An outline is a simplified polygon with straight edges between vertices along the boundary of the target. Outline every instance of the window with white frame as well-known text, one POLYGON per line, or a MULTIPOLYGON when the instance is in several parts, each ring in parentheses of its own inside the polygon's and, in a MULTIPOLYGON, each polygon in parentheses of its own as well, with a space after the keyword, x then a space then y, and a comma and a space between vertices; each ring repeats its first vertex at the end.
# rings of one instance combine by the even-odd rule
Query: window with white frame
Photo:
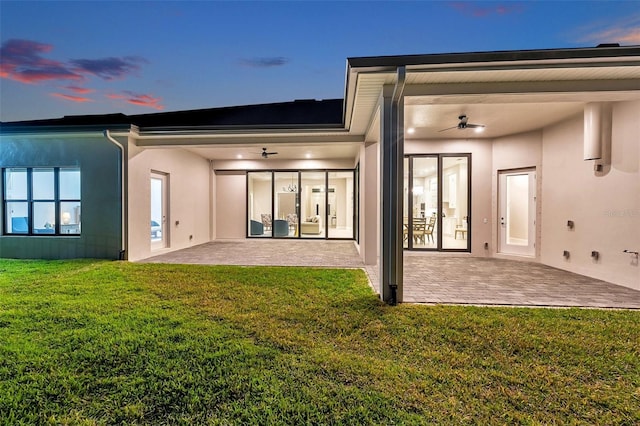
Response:
POLYGON ((39 168, 23 167, 3 168, 2 179, 3 209, 4 222, 2 232, 6 235, 79 235, 81 231, 81 210, 80 169, 76 167, 43 167, 39 168))

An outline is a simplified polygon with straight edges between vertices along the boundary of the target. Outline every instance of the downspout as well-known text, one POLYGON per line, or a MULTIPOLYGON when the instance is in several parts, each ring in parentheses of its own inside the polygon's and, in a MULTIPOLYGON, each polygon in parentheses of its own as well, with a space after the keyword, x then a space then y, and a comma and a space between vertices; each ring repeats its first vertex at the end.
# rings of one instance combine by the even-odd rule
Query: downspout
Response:
POLYGON ((126 149, 122 144, 112 137, 109 130, 104 130, 103 134, 108 140, 118 147, 120 152, 121 170, 121 248, 119 254, 119 260, 125 260, 127 256, 126 250, 127 246, 127 229, 126 216, 128 204, 128 200, 126 188, 127 182, 127 169, 128 169, 125 155, 126 149))
POLYGON ((394 134, 392 137, 395 154, 395 190, 393 193, 395 199, 394 212, 392 216, 392 225, 395 225, 394 246, 395 267, 394 280, 390 282, 392 301, 393 306, 397 305, 398 299, 398 287, 400 287, 402 292, 403 270, 403 243, 402 236, 403 182, 401 177, 403 176, 404 154, 404 109, 403 100, 406 77, 406 66, 399 66, 397 69, 397 75, 396 84, 393 91, 391 108, 392 114, 392 131, 394 134))
POLYGON ((397 70, 397 80, 392 92, 390 86, 386 86, 383 92, 383 105, 381 153, 380 157, 381 185, 381 209, 380 213, 381 237, 380 261, 381 269, 381 295, 384 301, 392 306, 403 300, 403 241, 402 237, 403 181, 403 157, 404 153, 403 142, 403 95, 405 83, 406 71, 405 66, 399 66, 397 70))

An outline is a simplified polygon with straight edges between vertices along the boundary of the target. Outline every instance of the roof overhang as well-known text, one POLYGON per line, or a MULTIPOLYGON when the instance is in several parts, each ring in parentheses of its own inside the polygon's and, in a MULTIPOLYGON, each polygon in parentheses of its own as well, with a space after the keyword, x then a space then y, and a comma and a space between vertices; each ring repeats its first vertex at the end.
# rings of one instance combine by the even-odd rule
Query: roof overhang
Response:
POLYGON ((422 102, 427 104, 460 102, 462 96, 477 97, 470 102, 481 102, 491 95, 555 95, 558 102, 589 97, 584 95, 598 93, 601 100, 619 100, 638 99, 640 87, 640 46, 624 47, 606 46, 593 48, 443 54, 349 58, 347 62, 344 114, 345 127, 353 134, 367 134, 377 122, 376 113, 384 86, 393 86, 396 82, 397 69, 402 66, 406 68, 405 97, 423 97, 422 102))

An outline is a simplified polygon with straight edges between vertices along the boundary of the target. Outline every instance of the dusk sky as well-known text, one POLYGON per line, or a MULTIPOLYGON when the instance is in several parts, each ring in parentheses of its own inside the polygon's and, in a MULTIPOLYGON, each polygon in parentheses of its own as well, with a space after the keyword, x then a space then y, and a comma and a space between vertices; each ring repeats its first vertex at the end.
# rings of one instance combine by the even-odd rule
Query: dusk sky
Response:
POLYGON ((640 44, 640 1, 533 1, 529 2, 361 1, 309 2, 123 1, 0 1, 0 121, 16 121, 77 115, 116 113, 135 114, 310 99, 343 98, 347 57, 553 48, 590 47, 601 43, 640 44))

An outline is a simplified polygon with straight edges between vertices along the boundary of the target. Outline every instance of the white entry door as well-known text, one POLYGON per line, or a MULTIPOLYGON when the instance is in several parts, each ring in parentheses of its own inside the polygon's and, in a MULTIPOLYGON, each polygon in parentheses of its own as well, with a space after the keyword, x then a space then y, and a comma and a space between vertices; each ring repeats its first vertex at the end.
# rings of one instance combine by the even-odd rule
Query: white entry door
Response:
POLYGON ((151 250, 164 248, 168 246, 167 205, 167 194, 168 186, 167 184, 168 178, 166 174, 156 173, 152 173, 150 181, 150 204, 151 208, 150 215, 151 219, 150 224, 151 250))
POLYGON ((536 219, 536 173, 534 168, 514 171, 499 172, 499 244, 498 251, 502 253, 526 256, 535 256, 536 219))

